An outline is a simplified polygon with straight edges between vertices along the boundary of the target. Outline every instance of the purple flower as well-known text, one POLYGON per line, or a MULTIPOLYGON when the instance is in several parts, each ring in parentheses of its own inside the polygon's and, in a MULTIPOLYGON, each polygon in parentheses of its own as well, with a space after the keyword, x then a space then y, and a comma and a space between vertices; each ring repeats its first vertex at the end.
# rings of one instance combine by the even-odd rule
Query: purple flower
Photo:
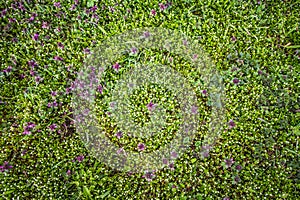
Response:
POLYGON ((11 23, 16 22, 16 19, 14 18, 9 18, 9 22, 11 23))
POLYGON ((232 36, 231 39, 231 41, 235 42, 237 40, 236 37, 232 36))
POLYGON ((153 9, 152 8, 151 13, 154 17, 156 15, 156 11, 153 9))
POLYGON ((120 131, 118 131, 115 135, 119 140, 123 135, 124 134, 120 131))
POLYGON ((145 33, 144 31, 144 37, 146 38, 150 37, 150 32, 146 31, 145 33))
POLYGON ((172 4, 172 2, 168 2, 166 5, 166 7, 170 7, 172 4))
POLYGON ((168 163, 168 159, 164 158, 162 160, 163 164, 167 165, 168 163))
POLYGON ((32 38, 34 41, 37 41, 39 37, 39 34, 37 33, 36 32, 32 38))
POLYGON ((131 53, 134 54, 136 54, 138 51, 138 49, 134 47, 131 49, 131 53))
POLYGON ((233 82, 234 84, 238 84, 240 82, 239 79, 235 78, 234 77, 233 82))
POLYGON ((72 4, 70 9, 71 11, 75 10, 76 6, 75 4, 72 4))
POLYGON ((28 130, 26 130, 22 133, 25 135, 28 135, 32 133, 28 130))
POLYGON ((0 171, 3 172, 8 170, 12 168, 12 167, 6 160, 1 167, 0 165, 0 171))
POLYGON ((42 28, 47 29, 45 28, 50 28, 48 26, 48 22, 43 22, 42 24, 42 28))
POLYGON ((28 122, 27 125, 28 128, 31 129, 35 127, 36 125, 32 122, 28 122))
POLYGON ((27 150, 23 150, 21 154, 21 156, 24 156, 27 152, 27 150))
POLYGON ((241 181, 240 177, 239 177, 237 174, 234 178, 235 183, 237 183, 241 181))
POLYGON ((112 7, 109 7, 109 9, 113 14, 115 11, 116 10, 112 7))
POLYGON ((55 2, 54 5, 55 7, 60 8, 61 6, 60 2, 55 2))
POLYGON ((102 85, 98 85, 97 90, 101 95, 103 93, 103 89, 102 85))
POLYGON ((31 60, 32 61, 28 61, 28 65, 32 67, 34 69, 35 66, 36 68, 37 64, 35 61, 31 60))
POLYGON ((90 50, 87 48, 85 48, 84 51, 84 53, 90 54, 90 50))
POLYGON ((149 111, 153 111, 157 105, 152 103, 152 102, 151 100, 149 104, 147 104, 147 107, 149 111))
POLYGON ((170 163, 169 165, 169 169, 173 171, 174 169, 174 163, 170 163))
POLYGON ((193 60, 196 60, 198 58, 198 54, 193 54, 193 60))
POLYGON ((15 37, 11 39, 13 40, 12 41, 16 43, 17 41, 18 43, 18 39, 15 37))
POLYGON ((231 167, 232 165, 235 161, 234 162, 233 158, 229 158, 231 159, 226 159, 224 160, 226 167, 231 167))
POLYGON ((186 46, 188 45, 188 41, 187 40, 183 40, 183 45, 186 46))
POLYGON ((202 90, 202 94, 207 95, 207 90, 202 90))
POLYGON ((145 175, 141 176, 144 178, 148 181, 152 181, 155 176, 153 172, 154 171, 147 171, 146 170, 145 175))
POLYGON ((121 148, 117 150, 117 154, 120 154, 124 152, 124 150, 125 149, 121 148))
POLYGON ((49 126, 49 128, 52 132, 53 131, 57 128, 57 125, 55 124, 53 124, 49 126))
POLYGON ((58 47, 62 49, 64 49, 64 45, 60 42, 58 42, 58 47))
POLYGON ((21 11, 25 11, 25 9, 21 2, 19 3, 19 7, 18 7, 21 11))
POLYGON ((230 200, 230 198, 229 197, 225 197, 225 198, 222 199, 224 200, 230 200))
POLYGON ((35 79, 36 83, 39 83, 44 79, 39 76, 36 76, 35 79))
POLYGON ((7 11, 7 9, 5 9, 1 11, 1 17, 4 17, 6 15, 7 11))
POLYGON ((32 70, 30 70, 30 75, 34 76, 35 74, 36 73, 32 70))
POLYGON ((89 9, 94 12, 98 9, 96 5, 91 8, 89 9))
POLYGON ((146 146, 144 145, 146 144, 140 143, 138 145, 138 150, 141 151, 145 150, 146 146))
POLYGON ((57 107, 58 105, 56 101, 55 100, 52 104, 53 107, 57 107))
POLYGON ((33 22, 35 18, 34 16, 31 16, 29 19, 30 22, 33 22))
POLYGON ((120 67, 119 63, 115 63, 113 66, 113 70, 114 68, 117 72, 118 71, 120 67))
POLYGON ((73 90, 71 89, 73 88, 69 87, 67 88, 66 89, 66 94, 68 94, 73 90))
POLYGON ((76 158, 76 159, 78 162, 82 162, 84 158, 84 157, 85 156, 81 155, 76 158))
POLYGON ((68 176, 71 175, 71 171, 69 169, 66 173, 68 176))
POLYGON ((58 56, 54 56, 54 60, 60 61, 64 61, 62 60, 64 59, 58 56))
POLYGON ((177 158, 178 156, 178 154, 174 151, 172 151, 171 154, 171 158, 177 158))
POLYGON ((7 73, 11 71, 12 70, 12 66, 8 66, 7 69, 5 69, 2 71, 7 73))
POLYGON ((167 7, 167 6, 161 3, 159 3, 160 10, 162 11, 166 9, 167 7))
POLYGON ((209 155, 209 151, 202 151, 201 154, 204 158, 207 158, 209 155))
POLYGON ((198 112, 198 107, 196 106, 192 106, 191 110, 192 114, 197 114, 198 112))
POLYGON ((236 168, 237 171, 241 171, 242 167, 241 165, 237 165, 236 168))
POLYGON ((236 126, 235 122, 233 120, 229 120, 228 124, 229 122, 229 127, 230 129, 236 126))
POLYGON ((24 127, 24 131, 23 134, 26 135, 30 134, 31 132, 30 131, 36 126, 33 122, 29 122, 28 121, 27 126, 24 127))
POLYGON ((57 95, 57 92, 55 91, 51 91, 51 96, 53 96, 53 97, 57 95))

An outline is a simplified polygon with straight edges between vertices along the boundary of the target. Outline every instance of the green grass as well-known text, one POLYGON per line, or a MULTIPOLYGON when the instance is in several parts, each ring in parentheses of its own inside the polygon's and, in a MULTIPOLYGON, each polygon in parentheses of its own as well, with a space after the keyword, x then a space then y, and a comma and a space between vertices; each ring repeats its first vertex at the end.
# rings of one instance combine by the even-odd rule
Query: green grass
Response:
MULTIPOLYGON (((300 76, 300 46, 300 1, 294 1, 253 1, 203 0, 173 1, 171 6, 164 11, 159 11, 159 3, 168 3, 155 1, 120 1, 123 6, 118 6, 112 1, 99 1, 97 10, 98 22, 85 12, 86 4, 93 5, 93 1, 85 0, 73 11, 69 9, 74 2, 61 0, 61 8, 54 7, 52 1, 40 1, 40 3, 23 3, 26 11, 15 10, 11 8, 12 1, 1 1, 0 10, 8 9, 6 15, 0 18, 0 45, 1 49, 0 88, 0 166, 6 161, 13 167, 0 174, 0 199, 157 199, 222 199, 226 197, 234 199, 299 199, 299 140, 300 118, 299 112, 300 76), (187 152, 176 160, 174 172, 167 168, 155 172, 155 178, 148 183, 140 174, 130 174, 113 170, 108 166, 100 162, 89 153, 72 123, 71 94, 66 94, 66 90, 77 77, 76 72, 81 68, 86 57, 85 48, 91 49, 114 35, 142 27, 162 27, 181 31, 198 42, 211 59, 223 78, 226 94, 225 102, 226 120, 224 126, 228 127, 227 123, 231 118, 237 125, 223 132, 207 158, 201 159, 201 142, 208 131, 205 125, 201 126, 187 152), (24 127, 29 121, 36 124, 30 135, 23 135, 24 127), (27 63, 32 59, 39 65, 34 68, 35 76, 30 75, 31 68, 27 63), (236 162, 228 169, 223 161, 232 157, 236 162), (49 29, 41 27, 43 21, 50 22, 49 29), (47 127, 56 123, 57 129, 53 132, 47 127), (39 36, 38 42, 31 39, 36 32, 39 36), (75 159, 80 155, 85 156, 81 163, 75 159), (28 21, 33 13, 37 14, 33 22, 28 21), (63 58, 63 62, 54 60, 54 55, 63 58), (59 103, 57 107, 47 107, 55 101, 59 103), (11 72, 2 72, 9 66, 13 66, 11 72), (151 9, 156 9, 157 16, 151 16, 151 9), (39 84, 35 82, 38 75, 43 79, 39 84), (232 82, 234 78, 241 80, 237 85, 232 82), (58 48, 58 41, 64 45, 64 49, 58 48), (236 165, 242 165, 241 171, 236 170, 236 165), (57 91, 57 96, 51 96, 51 91, 57 91), (233 181, 236 176, 240 177, 240 182, 233 181), (9 18, 15 18, 17 22, 9 22, 9 18), (109 10, 110 5, 114 7, 115 13, 109 10), (17 38, 17 42, 12 42, 13 38, 17 38), (56 16, 61 11, 60 18, 56 16), (23 74, 25 78, 19 78, 23 74), (69 169, 71 174, 67 175, 69 169)), ((168 64, 170 55, 174 58, 173 68, 183 72, 188 77, 192 77, 191 66, 182 58, 167 54, 162 51, 142 50, 137 58, 126 55, 115 60, 123 66, 119 73, 109 69, 103 81, 111 85, 136 62, 143 62, 148 59, 155 63, 168 64)), ((162 88, 149 85, 140 90, 132 100, 132 106, 142 124, 148 120, 145 108, 141 105, 150 100, 144 99, 145 93, 150 94, 158 101, 165 97, 165 105, 170 105, 169 120, 176 121, 174 114, 177 103, 172 101, 172 95, 162 88)), ((124 137, 121 141, 125 148, 134 151, 138 142, 143 142, 149 146, 149 151, 158 148, 172 139, 171 135, 176 129, 176 125, 169 123, 174 127, 148 141, 124 137)), ((108 105, 101 104, 101 98, 108 93, 105 89, 103 95, 98 95, 96 109, 100 109, 99 118, 109 135, 116 127, 104 115, 108 105)), ((209 99, 201 93, 202 88, 195 91, 199 101, 201 123, 209 120, 211 108, 207 103, 209 99)), ((111 137, 113 141, 118 142, 115 137, 111 137)))

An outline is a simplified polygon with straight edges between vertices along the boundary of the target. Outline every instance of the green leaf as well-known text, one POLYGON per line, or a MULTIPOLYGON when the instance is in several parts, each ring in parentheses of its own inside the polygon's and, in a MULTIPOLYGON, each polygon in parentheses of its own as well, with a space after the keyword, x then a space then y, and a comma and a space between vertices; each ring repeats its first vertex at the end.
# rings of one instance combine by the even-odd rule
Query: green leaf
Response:
POLYGON ((101 198, 105 198, 110 192, 110 190, 101 195, 101 198))
POLYGON ((300 45, 294 45, 292 46, 288 46, 285 48, 300 48, 300 45))
POLYGON ((201 141, 197 141, 195 144, 196 148, 197 147, 201 146, 201 141))
POLYGON ((92 198, 91 194, 89 190, 86 186, 83 186, 83 189, 84 195, 90 198, 92 198))
POLYGON ((87 0, 87 7, 93 7, 94 5, 94 0, 87 0))

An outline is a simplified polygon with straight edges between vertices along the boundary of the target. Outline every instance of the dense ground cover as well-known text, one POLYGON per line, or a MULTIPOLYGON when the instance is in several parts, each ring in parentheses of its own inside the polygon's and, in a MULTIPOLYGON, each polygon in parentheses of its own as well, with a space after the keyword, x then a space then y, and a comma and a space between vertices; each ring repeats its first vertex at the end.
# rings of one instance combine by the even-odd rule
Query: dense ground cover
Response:
MULTIPOLYGON (((0 117, 0 181, 1 185, 0 194, 3 199, 94 199, 102 198, 109 199, 293 199, 299 198, 299 137, 300 131, 299 110, 300 79, 299 50, 300 3, 296 1, 230 1, 226 0, 196 1, 100 1, 96 3, 92 1, 60 1, 0 1, 1 18, 0 117), (91 49, 112 36, 138 27, 161 27, 179 30, 198 41, 201 46, 210 56, 223 78, 226 94, 225 106, 226 110, 226 127, 212 149, 203 154, 199 153, 204 147, 199 146, 207 129, 204 122, 208 120, 211 108, 204 88, 199 87, 195 88, 199 102, 202 126, 187 152, 172 164, 148 176, 149 180, 145 179, 141 173, 134 174, 115 171, 89 154, 74 127, 71 103, 72 85, 83 62, 91 49)), ((134 140, 127 135, 114 135, 116 129, 107 118, 108 105, 101 105, 101 98, 108 94, 107 87, 99 88, 97 96, 100 120, 106 129, 111 140, 128 149, 134 151, 139 143, 145 143, 147 152, 153 150, 172 139, 172 132, 176 132, 176 106, 178 102, 174 101, 171 93, 158 86, 146 85, 143 90, 137 91, 131 101, 135 116, 141 124, 148 120, 146 103, 153 100, 169 107, 168 123, 171 128, 151 140, 134 140)), ((111 85, 135 62, 149 59, 154 63, 167 64, 180 71, 188 71, 192 68, 185 60, 162 51, 143 50, 137 57, 126 55, 116 60, 122 67, 113 66, 109 69, 105 78, 106 86, 111 85)))

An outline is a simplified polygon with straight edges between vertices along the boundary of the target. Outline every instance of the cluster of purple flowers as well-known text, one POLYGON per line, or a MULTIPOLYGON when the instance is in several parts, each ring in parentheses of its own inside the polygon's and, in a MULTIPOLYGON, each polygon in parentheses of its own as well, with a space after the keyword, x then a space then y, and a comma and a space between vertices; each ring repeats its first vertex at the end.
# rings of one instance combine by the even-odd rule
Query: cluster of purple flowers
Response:
POLYGON ((148 182, 152 181, 155 176, 154 172, 155 174, 155 171, 146 171, 144 175, 141 177, 144 178, 148 181, 150 181, 148 182))
POLYGON ((0 166, 0 172, 8 171, 8 170, 12 168, 12 167, 6 160, 3 164, 3 165, 0 166))
POLYGON ((12 66, 8 66, 6 70, 5 68, 3 71, 5 73, 11 72, 12 68, 12 66))
MULTIPOLYGON (((162 11, 166 10, 166 9, 172 5, 172 2, 169 2, 165 4, 161 3, 159 3, 159 9, 162 11)), ((157 14, 155 9, 152 9, 151 11, 151 15, 155 16, 157 14)))
POLYGON ((32 129, 36 126, 33 122, 28 122, 26 126, 25 125, 23 134, 27 135, 31 133, 32 129))

